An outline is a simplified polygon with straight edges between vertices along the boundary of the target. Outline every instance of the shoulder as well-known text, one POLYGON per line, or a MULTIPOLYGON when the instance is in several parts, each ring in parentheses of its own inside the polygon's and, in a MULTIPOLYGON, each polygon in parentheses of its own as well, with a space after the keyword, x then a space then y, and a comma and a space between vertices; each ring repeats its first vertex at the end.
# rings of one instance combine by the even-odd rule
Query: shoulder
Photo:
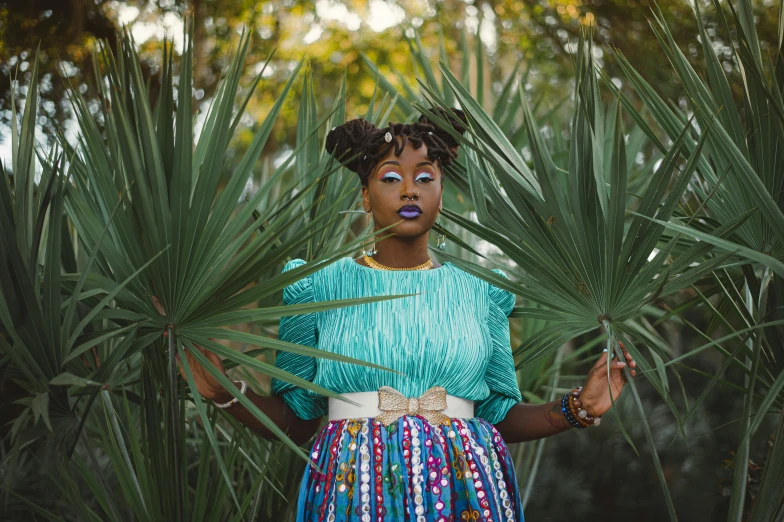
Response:
MULTIPOLYGON (((292 282, 284 288, 284 302, 302 302, 315 300, 315 294, 321 296, 319 300, 325 299, 322 295, 325 289, 338 284, 348 268, 345 263, 354 261, 349 257, 343 257, 325 264, 311 273, 292 282)), ((302 268, 309 263, 305 260, 300 258, 294 258, 286 263, 282 271, 284 273, 302 268)))
MULTIPOLYGON (((346 262, 354 262, 350 257, 342 257, 328 263, 329 264, 324 264, 317 270, 311 273, 307 278, 311 278, 316 275, 323 276, 336 272, 341 272, 346 268, 345 266, 346 262)), ((294 270, 308 264, 308 262, 300 258, 294 258, 287 262, 283 268, 282 273, 294 270)))
POLYGON ((301 266, 307 264, 307 262, 300 258, 294 258, 286 263, 282 271, 284 273, 288 271, 292 270, 301 266))
MULTIPOLYGON (((492 283, 488 283, 490 301, 499 307, 503 311, 504 315, 509 315, 513 309, 516 299, 515 294, 492 283)), ((492 269, 493 272, 501 276, 507 280, 510 280, 507 274, 501 269, 492 269)))
MULTIPOLYGON (((484 292, 488 297, 491 309, 500 309, 506 316, 511 312, 516 300, 516 295, 512 292, 464 270, 458 265, 452 264, 458 277, 459 278, 478 289, 479 292, 484 292)), ((504 280, 511 281, 508 275, 502 270, 497 268, 490 270, 495 274, 502 277, 504 280)))
MULTIPOLYGON (((283 292, 283 299, 286 304, 307 302, 314 300, 313 285, 313 274, 311 274, 296 280, 284 287, 283 292)), ((294 258, 286 263, 282 271, 284 273, 297 269, 307 264, 306 261, 300 258, 294 258)))

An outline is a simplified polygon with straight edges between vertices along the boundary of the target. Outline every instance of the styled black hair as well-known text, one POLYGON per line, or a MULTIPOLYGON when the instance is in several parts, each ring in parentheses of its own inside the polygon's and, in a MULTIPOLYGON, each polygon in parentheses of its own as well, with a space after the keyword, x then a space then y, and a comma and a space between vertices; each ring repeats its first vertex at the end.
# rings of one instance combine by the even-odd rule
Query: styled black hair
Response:
MULTIPOLYGON (((329 131, 326 140, 326 151, 339 159, 346 158, 344 166, 359 175, 362 185, 366 187, 370 173, 379 160, 387 155, 394 146, 397 157, 401 154, 408 140, 416 150, 426 143, 428 158, 439 163, 442 171, 457 157, 458 143, 449 133, 439 128, 423 114, 418 121, 410 124, 398 123, 390 123, 388 127, 379 129, 373 124, 361 118, 353 119, 329 131), (393 137, 389 142, 384 138, 388 132, 393 137), (399 144, 397 137, 403 138, 399 144)), ((450 112, 437 106, 431 111, 448 122, 454 130, 460 134, 465 133, 467 120, 462 110, 452 108, 450 112)))

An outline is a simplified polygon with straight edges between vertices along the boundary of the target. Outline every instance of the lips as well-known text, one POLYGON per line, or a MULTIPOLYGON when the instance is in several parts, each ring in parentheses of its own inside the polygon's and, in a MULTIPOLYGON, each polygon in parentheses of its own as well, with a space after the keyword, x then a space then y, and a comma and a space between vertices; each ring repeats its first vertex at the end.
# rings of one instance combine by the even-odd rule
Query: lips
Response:
POLYGON ((398 214, 402 217, 406 219, 412 219, 417 217, 422 213, 422 209, 417 205, 404 205, 398 210, 398 214))

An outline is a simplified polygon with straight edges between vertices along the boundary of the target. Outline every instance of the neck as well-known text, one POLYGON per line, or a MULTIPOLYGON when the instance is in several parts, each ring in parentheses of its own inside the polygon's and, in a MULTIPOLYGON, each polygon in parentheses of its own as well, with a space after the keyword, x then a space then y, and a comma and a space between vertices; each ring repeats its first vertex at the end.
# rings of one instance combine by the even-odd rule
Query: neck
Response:
MULTIPOLYGON (((396 236, 391 236, 375 243, 377 252, 372 258, 379 263, 392 268, 407 268, 416 266, 426 262, 431 258, 428 251, 428 235, 424 234, 414 238, 408 238, 396 236)), ((434 261, 434 266, 441 266, 438 264, 434 261)))

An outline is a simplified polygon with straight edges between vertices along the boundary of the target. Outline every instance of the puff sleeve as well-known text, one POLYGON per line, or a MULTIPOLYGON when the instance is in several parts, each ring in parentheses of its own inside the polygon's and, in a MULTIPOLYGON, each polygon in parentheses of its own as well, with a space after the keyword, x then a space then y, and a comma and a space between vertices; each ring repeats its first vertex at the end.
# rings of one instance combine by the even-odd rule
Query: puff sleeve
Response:
MULTIPOLYGON (((281 396, 298 417, 305 419, 313 419, 324 415, 327 410, 326 398, 287 382, 277 379, 272 379, 271 394, 281 396)), ((316 313, 304 314, 280 318, 278 339, 284 341, 317 348, 317 341, 316 313)), ((282 351, 276 353, 275 366, 281 369, 311 382, 315 379, 317 370, 317 360, 313 357, 282 351)), ((315 301, 312 276, 308 276, 284 288, 283 293, 283 305, 298 304, 315 301)), ((283 270, 285 272, 306 264, 303 259, 293 259, 286 264, 283 270)))
MULTIPOLYGON (((492 345, 492 349, 485 375, 486 383, 490 390, 490 396, 476 403, 476 416, 484 419, 491 424, 495 424, 503 420, 511 407, 522 400, 517 382, 515 368, 510 342, 510 333, 508 317, 515 305, 515 295, 508 291, 489 284, 489 297, 488 324, 492 345)), ((498 268, 492 271, 508 279, 505 273, 498 268)))

